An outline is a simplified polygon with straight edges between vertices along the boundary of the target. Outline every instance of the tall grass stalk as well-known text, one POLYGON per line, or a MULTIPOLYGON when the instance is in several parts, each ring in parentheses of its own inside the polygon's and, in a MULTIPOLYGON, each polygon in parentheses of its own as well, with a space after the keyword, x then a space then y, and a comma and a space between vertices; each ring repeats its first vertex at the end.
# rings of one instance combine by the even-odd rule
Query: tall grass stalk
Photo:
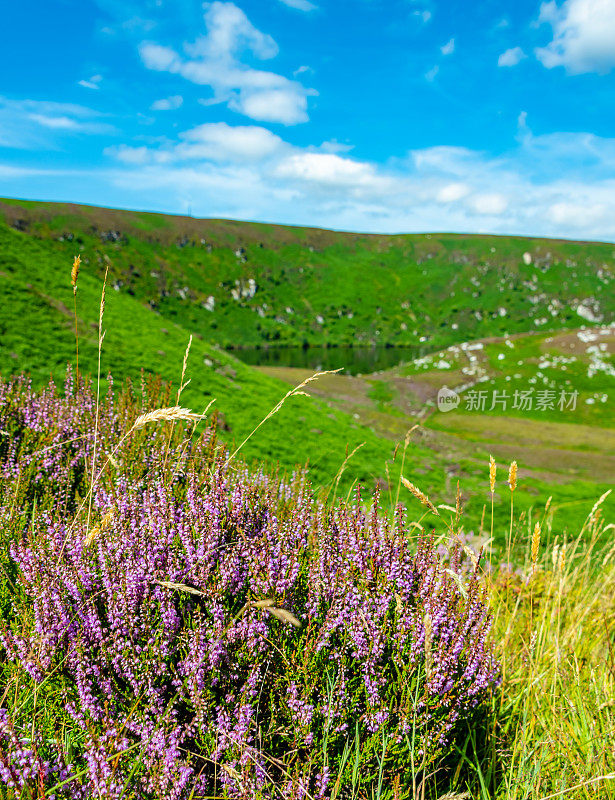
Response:
POLYGON ((96 403, 95 424, 91 474, 91 482, 89 493, 88 512, 86 526, 86 530, 88 533, 90 528, 94 483, 96 468, 96 463, 100 406, 100 388, 101 360, 102 346, 105 334, 102 327, 105 307, 105 294, 109 267, 107 265, 105 271, 102 288, 99 314, 98 337, 97 376, 96 403))
POLYGON ((81 260, 80 255, 76 255, 74 259, 71 271, 71 282, 73 291, 74 311, 75 333, 76 359, 76 383, 77 391, 79 391, 79 358, 78 335, 78 324, 76 300, 77 288, 77 281, 81 260))
POLYGON ((262 426, 266 422, 277 413, 279 412, 287 400, 294 396, 310 396, 302 389, 308 384, 327 374, 335 374, 341 371, 342 367, 337 369, 316 372, 285 394, 283 398, 278 402, 240 444, 228 457, 224 465, 226 467, 237 455, 249 440, 262 426))

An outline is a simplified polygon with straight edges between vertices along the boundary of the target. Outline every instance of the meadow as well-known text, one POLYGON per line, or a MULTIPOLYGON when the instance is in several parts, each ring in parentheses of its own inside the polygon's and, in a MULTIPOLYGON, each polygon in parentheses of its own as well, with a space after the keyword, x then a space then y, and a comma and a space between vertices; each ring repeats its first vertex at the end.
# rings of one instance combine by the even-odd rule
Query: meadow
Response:
POLYGON ((612 469, 613 389, 612 246, 481 237, 370 237, 145 215, 4 201, 0 226, 2 306, 0 314, 0 785, 8 798, 407 798, 615 798, 614 717, 615 631, 612 469), (380 330, 390 342, 413 346, 412 302, 432 349, 418 359, 372 375, 319 374, 288 368, 252 368, 222 348, 275 342, 344 345, 380 330), (474 413, 465 406, 470 391, 509 392, 529 386, 541 391, 578 393, 574 409, 497 406, 474 413), (320 259, 321 272, 291 289, 310 303, 309 311, 286 328, 253 305, 261 290, 280 305, 312 255, 320 259), (481 315, 443 327, 452 269, 463 293, 481 291, 481 315), (526 311, 527 291, 512 305, 528 267, 538 271, 550 318, 547 331, 526 311), (143 279, 147 263, 181 277, 154 292, 143 279), (444 385, 459 391, 461 407, 446 414, 437 411, 437 390, 444 385), (360 265, 373 278, 375 260, 383 263, 382 289, 364 294, 360 265), (497 252, 499 283, 483 276, 497 252), (231 297, 207 305, 215 284, 231 297), (249 271, 262 251, 254 295, 249 271), (392 274, 416 283, 391 288, 392 274), (381 317, 373 331, 361 314, 381 317), (422 259, 435 268, 425 282, 422 259), (69 272, 76 249, 84 259, 69 272), (503 294, 511 313, 498 312, 503 294))

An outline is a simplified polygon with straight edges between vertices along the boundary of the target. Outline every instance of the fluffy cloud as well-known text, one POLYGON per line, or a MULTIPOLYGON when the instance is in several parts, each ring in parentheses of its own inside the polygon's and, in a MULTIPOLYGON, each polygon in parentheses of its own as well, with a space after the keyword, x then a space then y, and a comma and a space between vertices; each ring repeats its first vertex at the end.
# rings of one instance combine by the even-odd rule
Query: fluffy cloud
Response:
POLYGON ((605 73, 615 67, 615 0, 567 0, 560 6, 553 0, 542 4, 538 23, 548 23, 553 29, 553 39, 546 47, 536 49, 536 55, 546 68, 562 66, 570 73, 574 74, 590 72, 605 73))
POLYGON ((436 194, 436 201, 442 203, 453 203, 462 199, 468 195, 471 189, 466 184, 457 182, 452 183, 446 184, 439 189, 436 194))
POLYGON ((232 3, 216 1, 206 5, 204 17, 207 33, 192 43, 184 46, 185 57, 168 47, 152 42, 141 43, 140 54, 144 64, 150 69, 178 74, 195 84, 212 87, 215 101, 224 102, 233 110, 258 121, 278 122, 289 125, 307 121, 307 97, 315 92, 294 81, 276 73, 252 68, 239 59, 245 55, 262 60, 277 56, 278 48, 273 38, 254 27, 242 10, 232 3))
POLYGON ((157 100, 149 107, 153 110, 175 110, 181 107, 183 103, 183 97, 179 95, 175 95, 169 97, 157 100))
POLYGON ((224 123, 208 123, 188 131, 182 135, 183 142, 176 147, 176 154, 181 158, 202 158, 215 160, 245 161, 260 161, 284 150, 286 146, 282 139, 267 129, 256 126, 230 126, 224 123))
POLYGON ((512 67, 517 65, 522 59, 526 58, 526 55, 521 47, 517 46, 507 50, 500 55, 498 59, 498 66, 503 67, 512 67))
POLYGON ((445 45, 440 48, 442 55, 446 56, 454 53, 455 47, 455 39, 451 38, 445 45))
POLYGON ((350 159, 332 153, 314 152, 299 152, 284 158, 277 166, 272 174, 277 178, 283 178, 295 184, 315 188, 324 189, 328 192, 351 192, 356 196, 368 197, 372 200, 383 197, 394 188, 394 180, 378 173, 377 169, 371 164, 350 159))
POLYGON ((488 193, 484 194, 479 194, 472 198, 470 207, 477 215, 492 216, 501 216, 508 206, 508 199, 502 193, 488 193))
POLYGON ((230 126, 225 123, 207 123, 181 133, 177 142, 156 148, 122 146, 108 149, 106 153, 127 164, 159 164, 192 161, 231 162, 235 163, 263 161, 277 153, 281 153, 290 147, 279 137, 267 129, 256 126, 230 126))

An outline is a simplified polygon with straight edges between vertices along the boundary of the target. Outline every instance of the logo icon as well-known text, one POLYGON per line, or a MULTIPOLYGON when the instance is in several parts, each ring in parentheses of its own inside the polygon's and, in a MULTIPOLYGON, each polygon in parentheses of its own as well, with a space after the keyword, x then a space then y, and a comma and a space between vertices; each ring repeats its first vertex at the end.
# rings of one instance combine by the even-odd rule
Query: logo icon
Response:
POLYGON ((448 412, 458 407, 460 402, 460 397, 455 391, 445 386, 440 388, 437 395, 437 404, 440 411, 444 413, 448 412))

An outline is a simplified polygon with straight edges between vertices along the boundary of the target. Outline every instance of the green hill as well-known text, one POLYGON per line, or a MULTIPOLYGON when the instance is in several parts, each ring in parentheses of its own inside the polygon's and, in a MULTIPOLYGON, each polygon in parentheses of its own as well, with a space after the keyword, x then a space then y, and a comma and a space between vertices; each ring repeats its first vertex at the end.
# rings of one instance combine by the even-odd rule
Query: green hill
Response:
MULTIPOLYGON (((29 371, 35 383, 62 378, 67 362, 76 362, 70 268, 74 254, 83 256, 77 295, 80 365, 90 375, 96 374, 99 305, 102 277, 109 267, 102 369, 116 380, 137 380, 141 370, 178 384, 187 341, 194 335, 186 376, 191 379, 181 401, 198 411, 215 397, 224 438, 240 443, 289 389, 277 373, 248 367, 223 348, 312 345, 345 346, 366 344, 422 346, 433 352, 471 340, 539 332, 575 329, 581 324, 611 323, 615 310, 615 246, 606 244, 450 234, 379 236, 216 220, 205 220, 60 204, 0 200, 0 373, 6 375, 29 371)), ((314 484, 329 487, 347 454, 363 443, 348 466, 340 485, 345 492, 356 478, 367 486, 395 490, 401 457, 391 460, 395 444, 421 415, 421 403, 399 401, 403 380, 439 385, 445 375, 427 360, 367 380, 372 406, 369 413, 325 392, 314 399, 294 397, 245 445, 244 456, 288 469, 309 463, 314 484)), ((458 417, 426 419, 437 438, 413 439, 404 471, 438 502, 452 503, 457 476, 461 479, 470 519, 478 524, 483 504, 491 501, 486 489, 484 456, 491 442, 458 417), (481 440, 483 449, 442 447, 452 429, 464 442, 481 440), (453 482, 450 456, 456 459, 453 482)), ((530 473, 518 493, 520 509, 550 494, 579 508, 565 521, 575 524, 605 485, 606 462, 593 478, 589 466, 568 485, 545 469, 530 473)), ((515 338, 529 365, 538 338, 515 338)), ((584 408, 584 425, 601 425, 596 409, 584 408)), ((497 338, 484 357, 498 364, 497 338)), ((515 442, 508 439, 501 457, 515 457, 515 442)), ((534 434, 519 426, 523 447, 534 434)), ((452 372, 461 367, 447 350, 452 372)), ((611 426, 612 408, 601 422, 611 426)), ((605 388, 594 384, 586 392, 605 388)), ((582 436, 577 449, 587 447, 582 436)))
POLYGON ((323 230, 215 220, 205 220, 71 205, 0 200, 0 219, 9 228, 44 244, 47 255, 60 265, 81 250, 87 270, 100 276, 108 263, 111 285, 122 295, 130 295, 165 319, 191 329, 222 346, 247 347, 267 344, 348 346, 363 343, 428 346, 433 349, 463 341, 546 328, 576 327, 584 322, 611 322, 615 317, 615 245, 507 237, 440 234, 386 236, 339 233, 323 230))

